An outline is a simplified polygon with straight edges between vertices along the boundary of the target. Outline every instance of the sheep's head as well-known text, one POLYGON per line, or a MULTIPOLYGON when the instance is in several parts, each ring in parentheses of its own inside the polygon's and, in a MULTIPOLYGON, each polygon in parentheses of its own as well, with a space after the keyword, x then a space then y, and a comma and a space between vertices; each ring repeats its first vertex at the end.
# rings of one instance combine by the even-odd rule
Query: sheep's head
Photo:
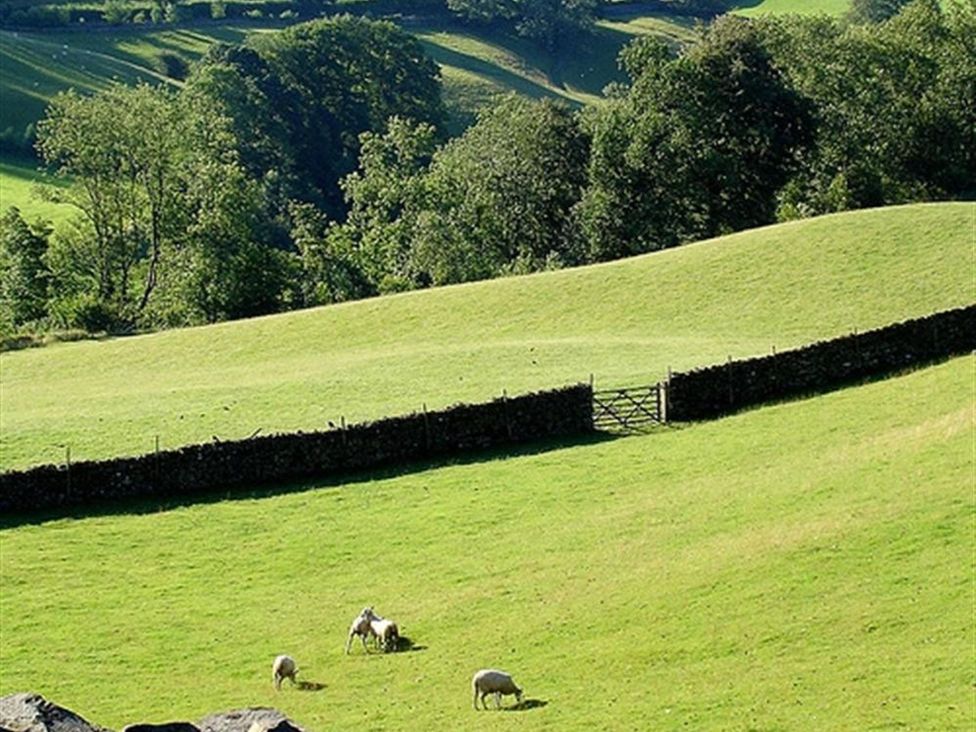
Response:
POLYGON ((518 687, 516 687, 516 691, 515 691, 517 702, 517 703, 521 704, 523 700, 523 690, 518 687))
POLYGON ((364 607, 360 614, 361 617, 367 618, 371 618, 376 617, 372 606, 368 606, 364 607))

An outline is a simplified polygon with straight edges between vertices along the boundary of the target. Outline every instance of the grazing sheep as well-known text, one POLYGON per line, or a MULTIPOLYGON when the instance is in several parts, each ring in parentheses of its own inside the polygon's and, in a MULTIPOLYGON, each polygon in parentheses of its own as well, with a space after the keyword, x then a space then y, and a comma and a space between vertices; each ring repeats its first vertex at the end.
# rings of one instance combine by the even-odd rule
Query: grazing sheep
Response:
POLYGON ((397 650, 399 643, 399 633, 397 624, 393 621, 374 615, 370 621, 370 629, 375 638, 378 645, 386 652, 393 650, 397 650))
POLYGON ((496 709, 501 707, 501 696, 515 694, 518 703, 522 703, 523 692, 514 682, 510 675, 502 671, 491 669, 483 669, 474 674, 472 681, 474 707, 477 711, 479 695, 483 708, 488 709, 485 698, 489 693, 494 696, 496 709))
POLYGON ((352 641, 355 636, 360 637, 365 652, 367 650, 366 641, 367 637, 372 633, 371 624, 371 620, 376 617, 372 607, 366 607, 361 612, 353 621, 350 627, 345 650, 345 654, 349 653, 352 641))
POLYGON ((282 681, 286 678, 289 678, 293 684, 297 683, 295 676, 296 676, 299 670, 294 659, 287 655, 278 655, 273 662, 273 683, 276 690, 280 690, 282 681))

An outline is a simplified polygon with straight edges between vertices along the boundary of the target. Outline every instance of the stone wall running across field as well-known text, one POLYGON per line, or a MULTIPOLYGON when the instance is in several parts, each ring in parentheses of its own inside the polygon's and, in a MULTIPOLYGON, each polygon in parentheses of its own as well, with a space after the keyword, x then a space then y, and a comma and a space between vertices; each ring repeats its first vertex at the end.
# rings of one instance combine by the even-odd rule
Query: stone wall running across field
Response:
POLYGON ((0 474, 0 513, 25 512, 98 503, 133 497, 171 498, 216 489, 222 490, 318 477, 489 448, 525 443, 545 438, 577 436, 593 431, 591 386, 579 385, 554 390, 364 423, 330 431, 273 435, 237 441, 208 443, 136 457, 74 463, 69 466, 50 465, 0 474))
POLYGON ((806 347, 767 356, 735 361, 671 375, 667 390, 667 421, 688 421, 712 418, 750 406, 823 391, 973 351, 976 347, 976 304, 892 325, 879 329, 816 343, 806 347))

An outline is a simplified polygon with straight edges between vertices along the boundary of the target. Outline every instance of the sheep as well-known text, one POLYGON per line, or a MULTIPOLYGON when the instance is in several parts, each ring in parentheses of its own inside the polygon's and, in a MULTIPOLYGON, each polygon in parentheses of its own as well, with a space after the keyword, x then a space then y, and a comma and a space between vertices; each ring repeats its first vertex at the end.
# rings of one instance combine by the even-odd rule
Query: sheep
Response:
POLYGON ((274 659, 272 676, 275 689, 280 691, 282 682, 285 678, 289 678, 293 685, 297 683, 295 676, 296 676, 299 670, 294 659, 287 655, 279 655, 274 659))
POLYGON ((473 701, 475 710, 479 710, 478 703, 479 695, 483 708, 488 709, 485 698, 489 693, 494 696, 496 709, 501 707, 501 696, 514 694, 520 705, 523 697, 522 689, 516 686, 511 676, 505 672, 493 669, 484 669, 476 672, 472 679, 473 701))
POLYGON ((374 615, 370 621, 370 629, 375 638, 378 645, 385 651, 396 650, 399 643, 399 633, 397 624, 393 621, 374 615))
POLYGON ((345 650, 345 654, 349 653, 352 641, 355 636, 359 636, 362 642, 364 650, 367 650, 366 639, 372 632, 370 624, 372 619, 376 617, 373 611, 372 607, 365 607, 357 617, 353 621, 350 627, 345 650))

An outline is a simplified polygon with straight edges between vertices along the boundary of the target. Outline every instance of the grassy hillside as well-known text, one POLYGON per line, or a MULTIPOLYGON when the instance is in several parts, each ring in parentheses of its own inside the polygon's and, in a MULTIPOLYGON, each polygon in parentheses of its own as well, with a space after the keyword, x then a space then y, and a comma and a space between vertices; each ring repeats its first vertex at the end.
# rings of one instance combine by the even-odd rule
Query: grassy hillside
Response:
POLYGON ((74 211, 72 207, 45 201, 36 194, 37 184, 58 185, 57 181, 39 172, 31 163, 14 160, 7 162, 0 161, 0 212, 6 211, 8 207, 15 206, 20 209, 22 215, 30 222, 39 218, 59 222, 72 215, 74 211))
POLYGON ((738 4, 735 13, 746 16, 756 16, 766 14, 779 14, 792 13, 806 15, 824 14, 838 16, 847 12, 851 4, 850 0, 747 0, 738 4))
POLYGON ((3 469, 61 460, 68 444, 75 460, 151 451, 157 434, 163 447, 270 432, 321 428, 343 416, 352 421, 487 398, 586 380, 592 372, 600 386, 660 380, 669 366, 682 369, 793 346, 973 302, 972 233, 976 224, 976 204, 919 205, 848 213, 770 227, 606 265, 424 291, 263 318, 115 340, 60 345, 0 355, 0 447, 3 469))
POLYGON ((325 489, 131 514, 56 521, 2 530, 0 695, 30 688, 118 730, 125 722, 194 719, 216 709, 273 704, 311 729, 663 729, 973 729, 973 573, 973 360, 967 357, 900 378, 651 436, 572 446, 541 454, 445 467, 325 489), (347 624, 366 602, 399 621, 419 650, 391 656, 342 655, 347 624), (469 676, 483 665, 509 669, 523 686, 533 707, 515 714, 475 713, 470 706, 469 676), (282 651, 297 656, 305 679, 325 686, 321 691, 272 690, 269 664, 282 651))
MULTIPOLYGON (((0 31, 0 131, 9 130, 16 135, 43 116, 46 104, 56 93, 70 87, 82 91, 98 91, 115 80, 125 82, 179 83, 162 75, 161 54, 174 54, 191 63, 216 41, 240 44, 248 33, 272 32, 283 25, 283 21, 235 21, 176 29, 161 29, 133 27, 106 29, 88 33, 69 31, 34 33, 0 31)), ((573 104, 595 100, 604 86, 620 76, 615 62, 620 49, 637 35, 657 34, 674 44, 691 36, 689 22, 650 15, 601 24, 587 41, 562 52, 549 53, 518 37, 451 24, 409 22, 405 28, 416 35, 443 70, 446 101, 458 126, 470 119, 473 111, 499 93, 514 91, 535 97, 544 96, 561 98, 573 104)))

